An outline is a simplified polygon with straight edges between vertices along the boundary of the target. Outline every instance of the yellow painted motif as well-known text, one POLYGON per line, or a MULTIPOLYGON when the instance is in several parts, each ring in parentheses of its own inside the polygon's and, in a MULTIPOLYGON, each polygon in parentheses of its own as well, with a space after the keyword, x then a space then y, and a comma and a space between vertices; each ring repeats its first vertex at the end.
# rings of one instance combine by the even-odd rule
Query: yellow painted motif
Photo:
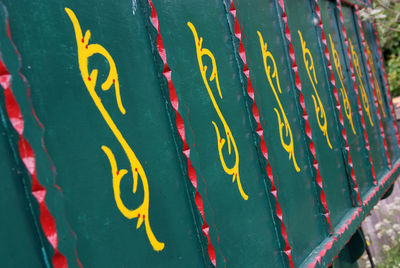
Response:
POLYGON ((247 200, 248 198, 242 187, 239 174, 239 154, 233 135, 220 110, 216 100, 210 86, 209 82, 215 81, 215 82, 220 98, 223 99, 220 87, 216 63, 215 59, 211 51, 205 48, 202 48, 202 44, 203 38, 201 37, 199 38, 196 30, 192 23, 188 22, 187 24, 193 33, 199 67, 202 78, 205 85, 210 98, 220 120, 223 126, 226 137, 226 139, 221 137, 219 128, 213 120, 212 123, 215 129, 217 137, 218 150, 221 163, 224 170, 228 175, 232 175, 232 182, 237 182, 238 188, 241 195, 244 200, 247 200), (233 167, 229 168, 225 161, 224 156, 222 151, 226 141, 228 145, 228 152, 230 156, 232 148, 233 148, 235 155, 235 162, 233 167), (203 56, 207 57, 211 60, 212 66, 212 71, 208 79, 206 73, 207 69, 207 65, 204 65, 203 60, 203 56))
POLYGON ((378 103, 381 108, 382 113, 383 117, 386 117, 386 114, 385 109, 383 105, 383 101, 381 92, 380 87, 377 80, 375 67, 374 64, 373 57, 369 47, 367 43, 365 43, 368 57, 368 62, 369 60, 370 64, 372 75, 374 86, 377 98, 378 103))
POLYGON ((279 94, 282 94, 278 73, 275 60, 271 52, 267 48, 267 43, 265 43, 261 34, 258 30, 257 32, 259 37, 263 59, 264 67, 267 77, 269 84, 271 87, 278 105, 279 109, 274 108, 278 121, 281 143, 286 152, 289 154, 289 160, 292 159, 295 169, 298 173, 300 171, 295 158, 293 140, 292 131, 279 97, 279 94), (268 64, 268 59, 270 59, 272 63, 272 66, 268 64), (282 132, 285 128, 285 134, 282 132), (278 95, 277 89, 279 91, 278 95), (273 71, 270 70, 273 68, 273 71))
POLYGON ((332 52, 334 62, 336 71, 339 77, 340 83, 340 90, 342 94, 344 107, 345 114, 352 128, 353 133, 356 134, 356 132, 354 126, 352 117, 352 113, 350 104, 345 88, 343 81, 344 77, 338 52, 335 48, 334 43, 330 34, 329 35, 329 36, 332 52))
POLYGON ((361 98, 364 109, 367 114, 371 126, 374 126, 371 116, 369 105, 368 97, 366 93, 365 88, 363 83, 361 69, 357 53, 355 51, 351 39, 349 39, 349 43, 352 56, 353 63, 355 71, 359 81, 359 87, 361 95, 361 98))
POLYGON ((326 138, 329 147, 332 149, 332 146, 328 137, 326 113, 325 112, 324 107, 320 99, 316 86, 318 83, 316 76, 314 63, 312 54, 311 54, 310 50, 306 47, 306 43, 303 39, 302 35, 300 31, 298 31, 299 36, 301 41, 303 57, 304 62, 307 72, 310 81, 314 90, 314 94, 312 96, 314 102, 315 112, 318 124, 320 129, 323 133, 326 138))
POLYGON ((65 8, 65 9, 74 27, 78 51, 79 66, 83 80, 91 97, 107 124, 122 147, 129 161, 131 168, 133 183, 133 194, 137 192, 138 179, 140 178, 142 183, 144 195, 143 202, 138 208, 131 210, 125 206, 120 196, 120 184, 123 177, 129 171, 125 169, 118 169, 115 157, 111 150, 105 144, 101 147, 108 158, 110 163, 113 180, 114 197, 118 208, 123 215, 129 219, 138 218, 136 229, 140 228, 143 222, 145 223, 145 229, 149 240, 154 250, 159 251, 164 248, 164 243, 158 241, 152 231, 149 220, 149 189, 147 177, 140 162, 107 111, 102 103, 101 99, 98 95, 95 90, 97 82, 98 73, 97 69, 92 70, 89 75, 88 63, 88 59, 92 56, 96 54, 102 55, 109 63, 110 69, 107 79, 102 83, 101 87, 103 91, 107 91, 114 85, 116 100, 119 109, 122 114, 126 113, 121 100, 118 76, 115 63, 111 56, 105 48, 98 44, 89 44, 89 40, 91 34, 89 30, 86 31, 85 36, 83 36, 79 22, 72 10, 65 8))

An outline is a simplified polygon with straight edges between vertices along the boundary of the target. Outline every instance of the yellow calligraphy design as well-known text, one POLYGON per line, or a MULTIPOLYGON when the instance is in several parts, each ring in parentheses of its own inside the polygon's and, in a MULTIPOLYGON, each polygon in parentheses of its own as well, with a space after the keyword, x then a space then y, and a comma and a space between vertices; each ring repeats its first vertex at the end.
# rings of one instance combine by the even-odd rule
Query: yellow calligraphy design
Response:
POLYGON ((232 182, 237 182, 238 188, 241 195, 244 200, 248 199, 247 195, 244 191, 241 184, 239 173, 239 154, 233 135, 220 110, 216 100, 212 91, 210 87, 209 82, 215 81, 218 92, 221 99, 223 99, 219 83, 216 61, 211 51, 205 48, 202 48, 202 44, 203 38, 201 37, 199 38, 196 30, 192 23, 188 22, 187 24, 193 33, 199 67, 202 78, 205 85, 210 98, 214 107, 223 126, 226 138, 221 138, 220 131, 216 123, 213 120, 212 123, 215 129, 217 137, 218 150, 221 163, 224 170, 228 175, 232 175, 232 182), (229 168, 226 163, 224 157, 222 150, 227 139, 228 151, 229 155, 231 154, 232 146, 235 154, 235 162, 233 167, 229 168), (212 66, 210 77, 208 79, 206 73, 207 69, 207 65, 204 65, 203 60, 203 56, 207 57, 211 60, 212 66))
POLYGON ((340 83, 340 90, 342 94, 344 107, 345 114, 352 128, 353 133, 356 134, 356 132, 354 126, 352 117, 352 113, 350 104, 345 88, 343 81, 344 77, 338 52, 335 48, 334 43, 330 34, 329 35, 329 36, 332 52, 334 62, 336 71, 339 77, 340 83))
POLYGON ((298 173, 300 170, 296 161, 294 151, 293 138, 291 128, 280 100, 277 90, 278 88, 279 94, 282 94, 279 77, 275 60, 271 52, 267 48, 267 43, 265 43, 261 34, 258 30, 257 32, 259 37, 263 59, 264 67, 267 78, 279 107, 279 111, 275 108, 274 108, 278 121, 280 137, 282 146, 289 155, 289 160, 292 159, 295 169, 298 173), (272 66, 268 64, 268 59, 270 59, 272 63, 272 66), (272 75, 271 72, 271 68, 273 68, 272 75), (282 132, 285 128, 285 134, 282 132), (283 122, 281 121, 283 117, 283 122))
POLYGON ((79 66, 83 80, 91 97, 107 124, 122 147, 130 163, 133 181, 133 195, 137 190, 138 178, 140 177, 142 183, 144 195, 143 202, 138 208, 131 210, 125 206, 120 196, 120 184, 123 177, 129 171, 125 169, 118 169, 116 160, 111 150, 105 144, 101 147, 108 158, 110 163, 113 180, 114 197, 118 208, 123 215, 129 219, 138 218, 136 229, 140 228, 143 222, 145 223, 145 229, 149 240, 154 250, 159 251, 164 248, 164 244, 158 241, 152 231, 149 220, 149 191, 148 180, 141 164, 107 111, 102 103, 101 99, 98 95, 95 90, 97 82, 98 73, 97 69, 92 70, 89 75, 88 63, 88 59, 92 56, 96 54, 102 55, 109 63, 110 69, 107 79, 102 83, 101 87, 103 91, 107 91, 114 85, 116 100, 119 109, 122 114, 126 113, 121 100, 118 76, 115 63, 111 56, 105 48, 98 44, 88 44, 91 34, 88 29, 83 37, 79 22, 72 10, 65 8, 73 25, 75 33, 78 51, 79 66))
POLYGON ((371 126, 374 126, 371 116, 368 98, 365 89, 362 79, 362 76, 361 69, 359 61, 358 56, 355 51, 351 39, 349 39, 350 48, 354 65, 355 71, 359 81, 359 86, 361 94, 362 103, 365 111, 367 114, 371 126))
POLYGON ((379 105, 381 108, 382 113, 383 117, 386 117, 386 113, 383 105, 383 101, 381 92, 380 87, 377 80, 373 57, 368 44, 365 42, 368 58, 368 62, 369 60, 370 64, 372 75, 373 81, 376 94, 379 105))
POLYGON ((327 128, 327 120, 325 111, 322 103, 319 96, 316 86, 318 83, 316 76, 314 63, 312 54, 311 54, 310 50, 306 47, 306 43, 303 39, 302 35, 300 31, 298 31, 299 36, 301 41, 302 50, 304 63, 307 71, 308 76, 314 90, 314 94, 312 96, 314 102, 315 112, 318 124, 320 129, 323 133, 326 138, 329 147, 332 149, 332 146, 329 140, 327 128))

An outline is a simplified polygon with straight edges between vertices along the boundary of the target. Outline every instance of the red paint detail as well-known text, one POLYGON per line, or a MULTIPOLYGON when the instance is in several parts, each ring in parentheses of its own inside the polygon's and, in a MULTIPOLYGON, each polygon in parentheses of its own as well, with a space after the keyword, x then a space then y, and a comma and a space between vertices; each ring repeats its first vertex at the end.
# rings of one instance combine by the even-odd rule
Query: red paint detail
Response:
POLYGON ((5 66, 4 65, 4 64, 1 60, 0 62, 0 75, 9 75, 9 74, 5 66))
POLYGON ((383 72, 384 78, 385 83, 386 95, 388 99, 388 103, 390 108, 390 112, 392 116, 394 128, 396 132, 397 141, 398 143, 398 147, 400 144, 400 138, 397 124, 392 102, 391 97, 389 86, 383 60, 383 56, 381 50, 378 34, 377 30, 376 25, 375 23, 372 23, 373 26, 377 44, 379 56, 381 63, 381 67, 383 72))
POLYGON ((294 267, 293 261, 291 253, 291 248, 287 236, 286 228, 282 219, 282 211, 277 197, 277 193, 273 178, 273 173, 269 163, 267 147, 265 141, 263 133, 264 132, 261 126, 260 121, 258 109, 254 99, 254 89, 253 89, 249 74, 249 70, 246 61, 246 55, 243 44, 241 31, 240 24, 237 18, 236 14, 236 10, 233 1, 231 0, 230 12, 234 18, 234 28, 236 37, 239 39, 239 54, 244 63, 243 72, 247 79, 247 90, 249 97, 253 100, 252 109, 253 115, 257 123, 257 132, 260 137, 260 145, 262 153, 266 160, 266 172, 271 183, 272 187, 271 192, 275 199, 276 209, 277 216, 280 222, 281 234, 284 240, 285 244, 285 248, 284 253, 288 258, 290 267, 294 267))
POLYGON ((84 38, 83 37, 81 41, 82 41, 83 44, 84 42, 84 38))
MULTIPOLYGON (((369 143, 369 141, 367 134, 364 117, 362 111, 361 100, 360 95, 358 91, 358 87, 356 82, 354 68, 353 69, 352 59, 349 46, 348 41, 347 33, 345 27, 344 22, 341 5, 338 1, 336 6, 339 12, 339 16, 342 28, 342 32, 346 49, 348 60, 349 58, 349 63, 351 75, 351 77, 353 81, 353 85, 355 92, 357 96, 357 103, 359 111, 364 139, 366 143, 367 147, 369 143)), ((374 182, 376 182, 376 177, 372 160, 371 154, 369 148, 365 148, 368 152, 368 156, 371 167, 371 170, 373 177, 374 182)))
POLYGON ((158 52, 164 64, 163 73, 168 82, 168 88, 172 106, 175 112, 176 116, 176 124, 179 135, 183 143, 183 147, 182 151, 186 157, 188 166, 188 175, 191 182, 195 190, 195 203, 199 211, 203 221, 202 227, 201 228, 202 232, 207 239, 207 247, 208 257, 215 267, 216 265, 216 257, 215 250, 211 242, 209 234, 209 226, 206 221, 204 212, 203 201, 201 196, 197 189, 197 175, 194 169, 190 160, 190 149, 187 143, 185 136, 185 127, 181 116, 178 111, 179 103, 177 96, 176 90, 172 82, 171 75, 171 71, 167 63, 166 55, 162 39, 160 32, 159 22, 156 10, 151 0, 149 2, 151 9, 151 21, 158 33, 156 42, 157 46, 158 52))
POLYGON ((6 72, 3 65, 1 74, 0 75, 0 83, 4 90, 5 100, 5 104, 9 119, 12 125, 19 135, 23 135, 22 134, 24 130, 24 121, 23 121, 19 107, 11 89, 11 75, 7 74, 3 74, 6 72))
POLYGON ((91 81, 91 77, 89 75, 88 80, 89 81, 91 81))
MULTIPOLYGON (((344 233, 349 229, 351 224, 355 221, 359 219, 362 215, 363 210, 367 207, 372 199, 377 197, 378 192, 383 189, 385 185, 388 181, 399 168, 400 170, 400 162, 390 170, 382 180, 369 195, 358 209, 353 213, 348 221, 341 226, 338 227, 336 232, 331 235, 331 241, 325 244, 323 249, 318 253, 315 259, 308 267, 315 267, 327 253, 331 250, 333 245, 334 245, 334 241, 338 241, 344 233)), ((389 188, 387 184, 387 188, 389 188)))
POLYGON ((304 102, 304 98, 302 93, 302 89, 301 82, 299 77, 297 64, 295 60, 294 49, 291 40, 291 35, 289 27, 287 23, 287 16, 285 10, 285 5, 283 0, 278 0, 283 13, 282 17, 284 21, 285 33, 286 37, 288 41, 290 58, 292 62, 292 69, 295 75, 295 83, 300 96, 299 98, 299 102, 303 111, 303 116, 305 124, 305 131, 310 141, 309 148, 312 155, 314 159, 314 166, 316 173, 316 184, 320 191, 320 198, 324 211, 324 215, 331 232, 332 234, 332 227, 330 221, 329 215, 329 211, 327 207, 325 194, 323 188, 321 176, 318 168, 316 154, 312 138, 312 134, 308 119, 308 116, 305 107, 304 102))
MULTIPOLYGON (((383 132, 384 134, 381 118, 380 112, 378 104, 376 95, 375 90, 380 90, 379 88, 377 89, 374 88, 375 86, 373 82, 372 73, 366 48, 366 44, 367 44, 365 40, 361 21, 358 11, 358 6, 355 6, 355 13, 359 27, 359 31, 361 39, 362 44, 364 49, 363 50, 367 65, 368 75, 370 79, 370 84, 372 88, 372 91, 376 110, 379 123, 380 132, 381 132, 381 136, 383 140, 386 157, 388 164, 389 168, 391 168, 391 163, 387 146, 386 136, 382 134, 383 132)), ((376 184, 376 179, 375 182, 376 184)))
MULTIPOLYGON (((316 11, 318 18, 319 22, 319 26, 322 32, 322 36, 321 36, 324 46, 324 55, 327 61, 330 72, 330 79, 333 87, 336 104, 336 107, 338 111, 339 117, 339 123, 342 129, 342 135, 345 142, 345 148, 347 156, 348 162, 352 164, 352 159, 350 154, 346 131, 344 126, 343 119, 343 114, 346 111, 342 111, 338 95, 338 91, 336 85, 336 83, 332 69, 332 65, 328 48, 326 38, 322 21, 321 14, 318 2, 318 0, 314 0, 316 5, 316 11)), ((357 205, 361 205, 361 197, 358 191, 356 179, 354 175, 354 171, 352 165, 349 165, 350 169, 350 176, 353 183, 353 191, 357 194, 354 201, 357 205)))
MULTIPOLYGON (((65 256, 58 251, 58 236, 56 226, 56 221, 49 211, 45 202, 47 191, 40 183, 37 177, 35 154, 30 144, 23 135, 24 131, 24 122, 21 111, 12 90, 11 76, 8 71, 2 59, 0 57, 0 83, 4 89, 6 108, 7 115, 13 127, 19 136, 18 141, 18 148, 19 154, 32 179, 32 194, 38 202, 40 214, 39 219, 42 229, 47 239, 54 250, 54 254, 52 258, 52 263, 55 268, 67 268, 68 264, 65 256)), ((19 59, 22 58, 11 39, 8 18, 7 20, 7 33, 10 41, 19 59)), ((43 129, 43 127, 32 107, 31 111, 39 126, 43 129)), ((19 71, 19 75, 22 80, 27 83, 26 79, 19 71)), ((80 264, 79 258, 76 253, 77 263, 80 264)), ((27 85, 28 96, 30 96, 29 88, 27 85)), ((44 144, 42 148, 46 151, 44 144)), ((57 185, 55 188, 60 189, 57 185)))

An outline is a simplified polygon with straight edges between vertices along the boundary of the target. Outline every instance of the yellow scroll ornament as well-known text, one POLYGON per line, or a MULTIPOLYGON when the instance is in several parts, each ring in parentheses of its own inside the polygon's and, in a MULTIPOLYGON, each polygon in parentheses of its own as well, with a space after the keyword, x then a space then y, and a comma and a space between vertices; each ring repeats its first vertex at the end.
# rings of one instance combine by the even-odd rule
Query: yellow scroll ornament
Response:
POLYGON ((371 116, 369 105, 368 97, 366 93, 365 88, 363 83, 361 69, 357 53, 355 51, 351 39, 349 39, 350 48, 353 62, 355 71, 359 81, 359 86, 361 94, 361 98, 364 109, 367 114, 371 126, 374 126, 371 116))
POLYGON ((241 195, 244 200, 248 199, 247 195, 244 191, 241 184, 239 173, 239 154, 233 135, 220 110, 217 103, 213 93, 210 87, 209 82, 215 81, 218 92, 221 99, 223 99, 219 83, 217 68, 215 59, 211 51, 205 48, 202 48, 202 43, 203 39, 201 36, 199 40, 199 38, 196 30, 192 23, 188 22, 187 24, 193 33, 200 72, 210 98, 220 120, 223 126, 226 137, 226 139, 221 137, 219 128, 213 120, 212 123, 215 129, 217 137, 218 150, 221 163, 224 170, 228 175, 232 175, 232 182, 237 182, 238 188, 241 195), (230 156, 232 148, 232 146, 235 154, 235 162, 233 167, 229 168, 225 161, 224 156, 222 151, 226 141, 228 145, 228 152, 230 156), (210 77, 208 79, 206 73, 207 69, 207 65, 203 65, 203 56, 207 57, 211 60, 212 66, 210 77))
POLYGON ((334 62, 336 71, 339 77, 340 83, 340 90, 342 94, 344 107, 345 114, 352 128, 353 133, 356 134, 356 132, 354 126, 352 117, 352 113, 350 104, 345 88, 343 81, 344 77, 338 52, 335 48, 334 43, 330 34, 329 35, 329 36, 332 52, 334 62))
POLYGON ((300 170, 296 161, 294 151, 293 138, 291 128, 280 100, 277 89, 281 95, 282 93, 278 73, 276 63, 274 58, 271 52, 267 48, 267 43, 265 43, 261 34, 258 30, 257 32, 259 37, 263 59, 264 67, 267 78, 270 85, 274 94, 276 100, 278 104, 279 110, 274 107, 274 110, 276 114, 278 121, 280 137, 282 146, 289 155, 289 160, 292 159, 295 169, 298 173, 300 170), (272 63, 272 66, 268 64, 268 59, 270 59, 272 63), (285 129, 285 134, 283 133, 283 129, 285 129), (271 66, 273 69, 271 72, 271 66))
POLYGON ((385 119, 386 115, 385 109, 383 105, 383 101, 380 87, 377 80, 376 71, 375 69, 373 57, 370 49, 368 44, 366 43, 365 42, 368 58, 368 62, 369 60, 370 64, 372 75, 374 86, 378 102, 379 105, 381 109, 383 117, 384 117, 385 119))
POLYGON ((120 184, 123 177, 129 171, 125 169, 118 169, 115 157, 111 150, 105 144, 101 147, 108 158, 110 163, 113 180, 114 197, 118 208, 123 215, 129 219, 138 218, 136 229, 138 229, 144 221, 145 229, 149 240, 154 250, 159 251, 164 248, 164 243, 158 241, 152 231, 150 226, 149 217, 149 191, 148 180, 141 164, 115 124, 110 115, 105 108, 100 98, 95 90, 97 82, 98 73, 97 69, 92 70, 89 75, 88 63, 88 59, 92 56, 96 54, 102 55, 109 63, 110 69, 108 76, 101 86, 103 91, 107 91, 114 85, 116 100, 119 109, 122 114, 126 113, 121 100, 118 76, 115 63, 111 56, 104 47, 98 44, 89 44, 89 40, 91 34, 89 30, 86 31, 85 36, 83 36, 79 22, 72 10, 65 8, 65 9, 74 27, 78 51, 79 66, 83 80, 91 97, 107 124, 122 147, 130 163, 133 181, 133 195, 137 190, 138 178, 140 177, 142 183, 144 196, 142 204, 137 208, 132 210, 127 208, 124 204, 120 196, 120 184))
POLYGON ((320 99, 316 86, 318 83, 316 76, 314 63, 312 54, 311 54, 310 50, 306 47, 306 43, 303 39, 302 35, 300 31, 298 31, 299 36, 301 41, 302 50, 304 63, 307 71, 308 76, 313 88, 315 94, 311 94, 314 102, 315 112, 318 124, 320 129, 323 133, 326 138, 329 147, 332 149, 332 146, 328 137, 326 113, 325 112, 324 107, 320 99))

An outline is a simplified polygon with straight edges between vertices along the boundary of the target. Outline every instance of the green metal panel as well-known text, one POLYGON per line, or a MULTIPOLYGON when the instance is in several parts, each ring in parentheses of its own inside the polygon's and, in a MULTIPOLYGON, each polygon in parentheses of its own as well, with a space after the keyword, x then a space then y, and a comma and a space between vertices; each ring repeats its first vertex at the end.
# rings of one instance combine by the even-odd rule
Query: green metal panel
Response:
POLYGON ((315 25, 318 20, 315 13, 315 2, 307 0, 299 1, 286 1, 285 9, 287 13, 288 25, 291 33, 291 37, 293 46, 305 104, 309 120, 318 161, 318 165, 324 185, 324 190, 326 194, 329 211, 332 218, 332 225, 336 225, 344 215, 348 209, 352 208, 352 201, 349 188, 350 168, 346 168, 347 163, 344 160, 343 152, 345 145, 341 132, 341 127, 338 122, 338 112, 334 102, 333 89, 329 79, 329 72, 323 51, 320 28, 315 25), (300 12, 303 16, 295 16, 300 12))
MULTIPOLYGON (((291 68, 292 63, 288 54, 289 46, 288 41, 284 35, 284 23, 282 17, 282 11, 276 1, 235 1, 239 23, 242 29, 242 33, 251 80, 263 130, 275 184, 278 191, 278 199, 283 210, 283 219, 287 231, 294 264, 299 265, 315 246, 319 244, 328 231, 325 217, 321 217, 323 212, 320 197, 316 185, 316 171, 311 164, 314 160, 309 148, 309 141, 305 132, 305 123, 302 116, 303 112, 299 102, 299 92, 295 84, 294 74, 291 68), (292 149, 285 149, 285 145, 292 149), (298 207, 301 202, 303 208, 298 207)), ((335 196, 327 194, 328 204, 334 214, 351 203, 345 191, 338 190, 335 196)), ((326 189, 338 189, 337 181, 342 179, 335 174, 335 180, 327 181, 326 189)), ((335 224, 340 213, 331 216, 335 224)))
POLYGON ((357 95, 354 89, 354 83, 350 69, 350 60, 347 53, 347 48, 342 31, 342 25, 340 19, 336 1, 326 0, 320 0, 319 5, 325 33, 329 50, 332 68, 336 84, 337 91, 339 96, 340 104, 342 108, 342 116, 346 131, 346 134, 358 187, 360 192, 361 196, 365 196, 370 190, 373 185, 373 175, 371 171, 371 165, 369 161, 368 152, 364 138, 364 133, 359 114, 359 108, 357 104, 357 95))
POLYGON ((278 237, 275 229, 273 211, 274 206, 272 196, 268 192, 265 164, 259 162, 258 141, 254 135, 252 117, 248 108, 250 103, 241 80, 236 53, 233 46, 234 41, 229 24, 234 23, 227 15, 223 1, 166 1, 156 0, 154 4, 159 20, 161 33, 166 51, 168 64, 172 72, 172 79, 178 95, 179 109, 186 127, 186 136, 191 153, 190 157, 199 179, 199 192, 206 200, 204 207, 207 222, 214 227, 209 230, 212 243, 216 248, 217 266, 240 267, 249 265, 260 266, 270 265, 275 266, 282 265, 279 233, 278 237), (221 161, 225 161, 228 168, 224 170, 221 161))
MULTIPOLYGON (((144 20, 149 20, 140 8, 132 15, 132 2, 96 2, 66 1, 26 2, 4 1, 10 12, 12 38, 23 60, 22 70, 30 84, 32 105, 45 128, 44 136, 47 150, 56 169, 57 183, 63 192, 63 200, 69 225, 77 237, 76 256, 71 244, 63 239, 68 236, 67 230, 59 228, 59 250, 67 256, 70 267, 77 266, 77 255, 83 266, 114 267, 146 265, 152 267, 167 263, 172 266, 187 267, 200 267, 212 265, 206 255, 206 247, 200 231, 199 213, 193 205, 194 195, 193 189, 189 187, 182 153, 177 153, 175 129, 171 124, 169 107, 159 83, 157 67, 154 63, 152 49, 144 20), (126 111, 124 116, 117 107, 115 88, 103 93, 100 87, 109 71, 108 62, 100 55, 95 55, 89 60, 90 67, 100 70, 96 89, 104 106, 131 149, 122 148, 115 135, 110 129, 88 91, 82 78, 78 62, 77 43, 73 25, 65 10, 65 6, 74 11, 84 31, 91 30, 92 35, 90 43, 99 43, 111 54, 117 67, 122 103, 126 111), (107 146, 115 156, 119 172, 129 171, 119 185, 102 146, 107 146), (142 168, 147 176, 148 186, 147 192, 143 172, 138 179, 137 192, 132 194, 132 172, 142 168), (130 149, 136 154, 139 164, 128 157, 130 149), (124 208, 119 208, 117 203, 119 189, 124 208), (145 209, 137 211, 138 215, 131 213, 139 206, 145 209), (139 228, 137 216, 145 220, 139 228), (158 242, 151 241, 151 231, 158 242), (149 199, 147 212, 145 193, 149 199), (26 24, 33 20, 36 24, 26 24), (160 252, 161 242, 164 247, 160 252)), ((26 95, 25 84, 15 83, 13 89, 25 116, 26 136, 33 144, 40 141, 40 133, 30 131, 36 127, 29 120, 30 107, 21 101, 26 95)), ((38 179, 44 183, 51 170, 48 166, 38 166, 38 179)), ((62 223, 61 210, 52 209, 54 201, 47 197, 47 203, 58 223, 62 223)), ((37 152, 43 151, 42 144, 34 147, 38 163, 47 162, 46 156, 37 152)), ((15 58, 6 62, 7 67, 14 63, 15 58)))
POLYGON ((366 66, 366 62, 359 34, 360 29, 357 25, 357 19, 354 13, 354 8, 350 6, 344 5, 342 7, 343 17, 349 43, 356 80, 359 91, 359 97, 363 107, 363 111, 365 126, 367 132, 370 150, 376 177, 377 178, 382 178, 382 175, 388 171, 387 161, 383 142, 379 127, 379 118, 377 117, 375 104, 373 99, 370 82, 366 66), (365 94, 365 97, 361 96, 365 94))
POLYGON ((386 93, 386 88, 381 62, 379 58, 377 39, 372 23, 368 21, 363 21, 362 25, 365 38, 369 67, 370 67, 373 84, 373 89, 377 98, 377 104, 379 108, 381 120, 383 127, 390 157, 391 162, 395 162, 399 159, 400 155, 400 151, 396 137, 396 131, 394 127, 395 122, 393 117, 389 103, 388 97, 386 93))
MULTIPOLYGON (((346 13, 346 29, 342 28, 336 3, 327 0, 311 1, 254 0, 186 1, 159 0, 151 1, 27 1, 2 0, 0 11, 0 96, 1 132, 0 165, 7 180, 1 182, 7 218, 1 235, 12 242, 2 251, 16 257, 9 266, 67 267, 326 267, 341 251, 373 207, 392 184, 400 171, 395 130, 388 120, 365 130, 357 101, 345 39, 350 35, 358 54, 372 119, 378 120, 369 83, 367 64, 353 11, 346 13), (378 182, 374 185, 368 147, 369 145, 378 182), (3 90, 17 101, 3 106, 3 90), (383 129, 391 158, 391 170, 387 165, 383 129), (345 92, 348 97, 353 123, 346 116, 345 92), (333 58, 342 62, 343 77, 335 70, 333 58), (20 243, 26 245, 26 252, 18 251, 20 243), (363 197, 359 203, 357 188, 363 197), (350 158, 357 170, 352 171, 350 158)), ((377 56, 374 60, 386 111, 393 116, 382 70, 377 56)), ((365 34, 373 55, 379 54, 370 30, 365 34)), ((341 254, 351 256, 346 249, 341 254)))
POLYGON ((33 211, 38 211, 37 203, 33 202, 33 198, 30 191, 30 184, 28 178, 27 173, 22 164, 10 147, 9 138, 15 142, 19 136, 15 133, 10 133, 11 126, 4 113, 5 108, 3 89, 0 88, 0 166, 1 173, 0 188, 0 198, 1 224, 0 233, 1 245, 0 252, 2 267, 50 267, 49 261, 45 247, 42 231, 38 227, 38 219, 34 216, 33 211))

